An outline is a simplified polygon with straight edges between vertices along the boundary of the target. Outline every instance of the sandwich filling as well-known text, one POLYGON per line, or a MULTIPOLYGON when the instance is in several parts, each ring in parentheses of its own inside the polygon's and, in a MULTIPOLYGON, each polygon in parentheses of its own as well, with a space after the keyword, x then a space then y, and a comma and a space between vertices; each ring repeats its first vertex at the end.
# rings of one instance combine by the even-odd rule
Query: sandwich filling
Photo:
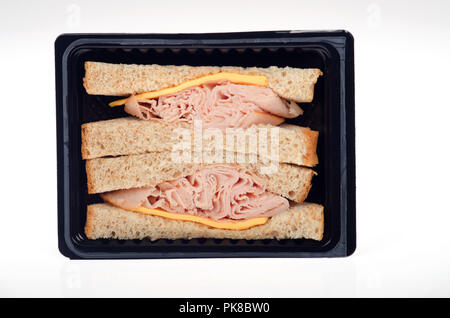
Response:
MULTIPOLYGON (((136 95, 138 100, 147 99, 151 99, 159 97, 163 95, 173 94, 190 87, 202 85, 203 84, 209 82, 221 81, 226 80, 236 84, 240 84, 262 86, 268 86, 269 82, 267 76, 255 75, 249 75, 237 73, 229 72, 220 72, 218 73, 201 76, 200 77, 185 81, 178 85, 161 89, 148 92, 141 93, 136 95)), ((127 102, 127 98, 111 102, 109 105, 112 107, 123 105, 127 102)))
POLYGON ((139 212, 144 212, 154 208, 173 214, 185 215, 209 219, 219 223, 232 221, 237 222, 250 220, 259 218, 259 221, 268 221, 260 218, 268 218, 288 210, 289 204, 288 200, 267 190, 263 179, 236 166, 206 166, 196 169, 192 175, 165 182, 154 186, 114 191, 102 194, 104 200, 124 209, 139 212))
POLYGON ((187 88, 175 93, 161 96, 156 99, 141 99, 134 95, 127 99, 124 110, 132 115, 145 120, 155 119, 170 123, 181 122, 193 123, 194 120, 201 120, 204 128, 246 128, 256 124, 264 124, 279 125, 287 118, 295 118, 304 112, 295 102, 289 102, 281 98, 269 88, 261 86, 236 84, 226 80, 205 83, 187 88))

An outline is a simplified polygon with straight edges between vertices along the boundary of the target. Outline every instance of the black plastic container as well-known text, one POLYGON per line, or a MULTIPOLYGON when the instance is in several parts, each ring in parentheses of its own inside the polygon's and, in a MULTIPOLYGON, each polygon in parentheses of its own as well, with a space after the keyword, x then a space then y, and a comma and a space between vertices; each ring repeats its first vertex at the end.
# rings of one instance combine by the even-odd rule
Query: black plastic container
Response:
POLYGON ((352 35, 345 31, 307 32, 298 31, 201 34, 65 34, 58 37, 55 43, 58 185, 58 225, 59 247, 62 254, 73 259, 232 257, 338 257, 352 254, 356 246, 355 211, 354 62, 352 35), (325 205, 325 233, 322 241, 302 239, 294 240, 239 240, 217 239, 167 240, 88 240, 84 234, 87 203, 102 202, 98 195, 87 195, 84 162, 81 158, 81 123, 121 117, 126 115, 121 108, 108 108, 107 103, 117 98, 88 95, 83 88, 84 62, 89 60, 116 63, 191 65, 225 65, 249 67, 287 66, 305 68, 320 68, 324 74, 317 82, 313 102, 300 105, 305 111, 304 115, 288 122, 312 128, 320 132, 318 147, 319 165, 314 169, 318 172, 307 200, 325 205))

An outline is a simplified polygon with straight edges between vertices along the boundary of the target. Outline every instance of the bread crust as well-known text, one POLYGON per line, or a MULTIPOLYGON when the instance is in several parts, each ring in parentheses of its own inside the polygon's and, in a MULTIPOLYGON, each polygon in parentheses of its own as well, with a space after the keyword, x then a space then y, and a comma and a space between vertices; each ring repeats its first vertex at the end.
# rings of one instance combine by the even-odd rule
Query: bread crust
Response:
POLYGON ((165 218, 128 211, 115 207, 109 204, 97 204, 89 205, 87 209, 87 219, 85 227, 85 234, 90 239, 108 238, 125 239, 140 239, 149 238, 150 240, 165 239, 215 238, 222 239, 294 239, 307 238, 322 241, 324 229, 324 209, 322 205, 311 203, 293 204, 289 210, 273 217, 266 223, 246 230, 227 230, 211 228, 205 225, 186 221, 170 220, 165 218))
POLYGON ((84 86, 88 94, 99 95, 123 96, 157 90, 181 84, 181 83, 191 79, 224 71, 250 75, 263 75, 267 77, 269 81, 268 86, 281 97, 297 102, 311 102, 314 94, 314 86, 318 78, 323 73, 318 69, 303 69, 287 67, 280 68, 273 66, 266 68, 260 68, 254 67, 246 68, 230 66, 225 67, 209 66, 200 66, 196 67, 184 65, 180 66, 169 65, 165 66, 157 65, 115 64, 87 61, 85 64, 85 76, 83 79, 84 86))
POLYGON ((304 145, 306 150, 304 152, 303 157, 303 161, 307 164, 303 164, 311 167, 318 164, 318 157, 316 152, 319 134, 319 132, 308 129, 302 129, 301 132, 305 137, 304 145))

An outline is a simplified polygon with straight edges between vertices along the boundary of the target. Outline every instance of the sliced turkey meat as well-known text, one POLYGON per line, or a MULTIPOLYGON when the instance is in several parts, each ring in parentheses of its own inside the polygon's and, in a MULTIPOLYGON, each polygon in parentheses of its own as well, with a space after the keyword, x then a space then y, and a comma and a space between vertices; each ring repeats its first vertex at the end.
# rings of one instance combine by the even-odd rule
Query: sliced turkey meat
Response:
POLYGON ((278 125, 283 122, 285 118, 294 118, 302 114, 302 110, 295 102, 288 102, 277 95, 270 88, 251 85, 234 84, 227 81, 205 83, 200 86, 194 86, 183 90, 177 93, 162 96, 157 99, 142 100, 138 101, 135 96, 131 96, 125 105, 124 111, 143 120, 157 119, 172 123, 181 121, 191 123, 195 120, 201 120, 204 128, 245 128, 255 124, 267 124, 278 125))
POLYGON ((216 220, 241 220, 259 217, 269 217, 286 211, 289 207, 288 200, 266 190, 265 180, 234 165, 226 166, 204 166, 197 169, 192 175, 171 181, 164 182, 156 186, 114 191, 102 194, 103 199, 115 205, 128 210, 132 210, 142 206, 149 208, 159 208, 169 212, 187 214, 210 218, 216 220))

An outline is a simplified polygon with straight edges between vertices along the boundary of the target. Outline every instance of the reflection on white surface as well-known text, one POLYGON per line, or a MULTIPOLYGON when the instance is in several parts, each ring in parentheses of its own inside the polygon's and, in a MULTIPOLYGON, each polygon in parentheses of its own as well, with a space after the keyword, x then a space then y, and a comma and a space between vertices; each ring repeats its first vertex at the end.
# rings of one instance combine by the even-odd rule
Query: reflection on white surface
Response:
POLYGON ((7 199, 2 202, 0 226, 0 296, 156 296, 160 297, 229 296, 261 297, 290 296, 450 296, 450 263, 448 227, 450 216, 448 193, 450 150, 448 146, 450 107, 447 94, 450 69, 450 1, 245 1, 230 0, 226 2, 198 1, 177 1, 176 10, 170 1, 147 2, 129 1, 18 1, 0 3, 0 43, 5 43, 0 51, 1 82, 3 103, 0 130, 4 155, 0 156, 1 190, 7 199), (216 32, 282 29, 348 29, 355 37, 357 201, 358 246, 354 255, 346 259, 219 259, 119 261, 70 261, 59 254, 57 248, 56 203, 56 163, 54 69, 54 41, 57 35, 66 32, 216 32))
POLYGON ((80 267, 76 262, 65 262, 61 268, 62 295, 70 297, 71 291, 75 290, 79 290, 83 287, 82 284, 82 277, 80 267))
POLYGON ((352 261, 337 261, 345 265, 332 267, 317 260, 309 261, 269 259, 205 259, 201 260, 166 260, 144 261, 123 261, 63 262, 61 271, 63 284, 62 295, 66 297, 97 296, 156 297, 207 297, 212 295, 220 297, 244 297, 250 295, 254 297, 287 297, 291 296, 306 297, 320 296, 326 289, 330 289, 327 294, 337 296, 344 295, 355 296, 356 290, 355 268, 352 261))

